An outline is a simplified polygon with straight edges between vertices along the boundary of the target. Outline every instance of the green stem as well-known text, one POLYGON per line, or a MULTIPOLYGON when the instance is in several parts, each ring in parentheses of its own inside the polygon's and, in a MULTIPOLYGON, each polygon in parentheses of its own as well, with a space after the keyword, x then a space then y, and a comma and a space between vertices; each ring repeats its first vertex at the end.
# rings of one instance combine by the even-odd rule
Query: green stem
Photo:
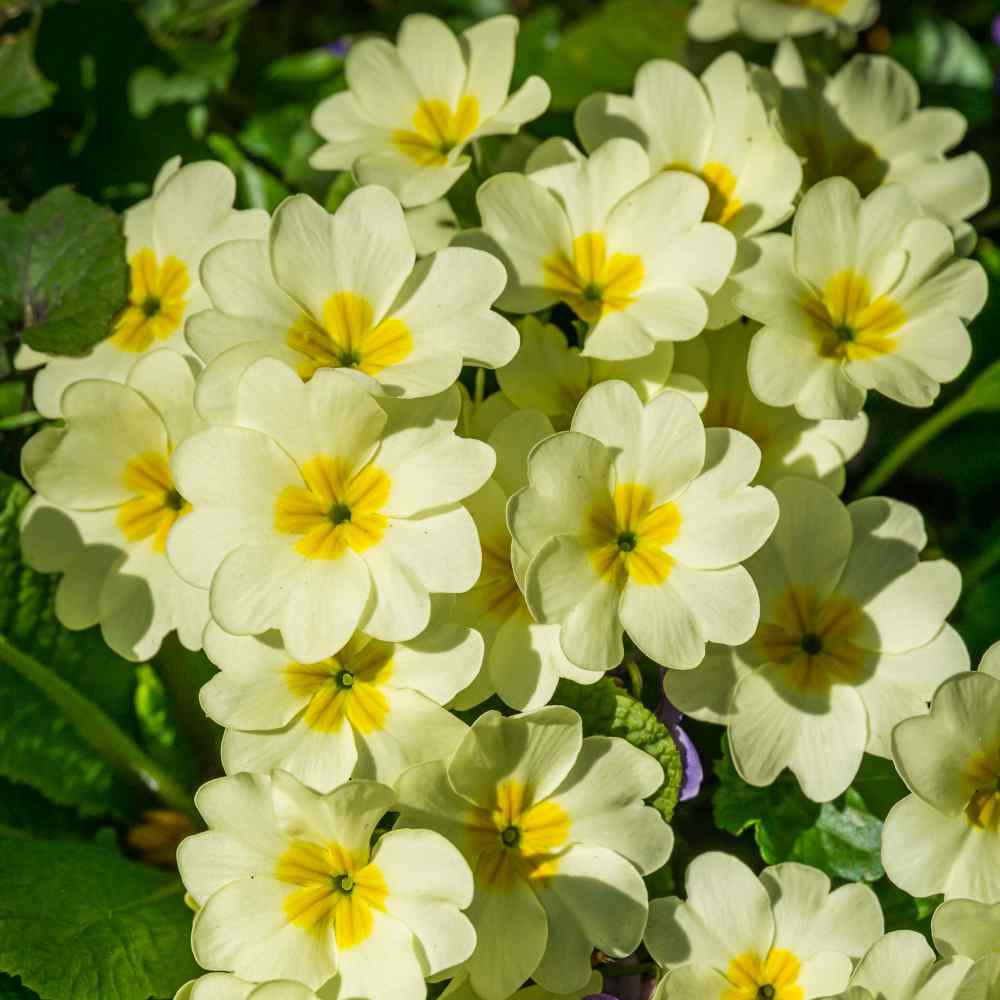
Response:
POLYGON ((608 966, 599 968, 598 971, 605 977, 623 977, 635 975, 658 973, 660 971, 655 962, 646 962, 627 966, 621 965, 608 966))
POLYGON ((137 782, 155 794, 166 804, 200 822, 193 800, 186 790, 154 761, 105 714, 47 667, 15 647, 4 637, 0 635, 0 658, 45 694, 50 701, 61 709, 80 737, 122 774, 137 782))
POLYGON ((986 550, 966 565, 963 570, 963 587, 967 593, 970 588, 988 575, 1000 561, 1000 533, 986 549, 986 550))
POLYGON ((905 437, 875 468, 863 481, 855 494, 856 498, 870 496, 880 489, 908 459, 923 448, 953 424, 974 410, 963 396, 943 408, 905 437))
POLYGON ((473 401, 475 407, 481 405, 485 397, 485 369, 481 368, 477 368, 475 372, 474 395, 473 401))
POLYGON ((26 411, 26 412, 14 414, 4 418, 0 418, 0 431, 6 431, 28 426, 41 422, 47 419, 42 415, 34 411, 26 411))

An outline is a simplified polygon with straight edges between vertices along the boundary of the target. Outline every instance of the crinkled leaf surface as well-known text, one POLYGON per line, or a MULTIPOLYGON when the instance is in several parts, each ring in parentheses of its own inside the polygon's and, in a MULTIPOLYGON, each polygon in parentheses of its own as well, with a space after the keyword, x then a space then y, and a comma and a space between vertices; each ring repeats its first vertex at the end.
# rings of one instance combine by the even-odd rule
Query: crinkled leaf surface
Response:
POLYGON ((134 1000, 170 996, 185 980, 197 975, 189 944, 191 914, 183 902, 183 887, 177 877, 127 860, 112 849, 97 844, 67 841, 6 841, 0 854, 0 966, 48 1000, 134 1000))
POLYGON ((126 301, 128 274, 121 223, 114 213, 65 187, 57 187, 35 201, 22 215, 0 210, 0 335, 18 333, 30 347, 48 354, 82 355, 110 333, 114 316, 126 301))

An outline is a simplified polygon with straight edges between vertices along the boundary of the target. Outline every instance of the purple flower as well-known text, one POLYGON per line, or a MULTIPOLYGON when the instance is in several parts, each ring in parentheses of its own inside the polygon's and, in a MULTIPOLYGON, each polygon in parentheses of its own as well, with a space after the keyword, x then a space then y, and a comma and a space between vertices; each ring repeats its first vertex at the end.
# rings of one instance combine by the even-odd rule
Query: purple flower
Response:
POLYGON ((997 15, 994 19, 992 25, 992 31, 991 33, 994 44, 1000 45, 1000 15, 997 15))
POLYGON ((695 797, 700 790, 704 775, 703 767, 697 750, 690 738, 680 724, 684 717, 679 711, 663 694, 656 711, 656 716, 669 731, 680 754, 682 766, 682 778, 678 798, 679 802, 687 801, 695 797))

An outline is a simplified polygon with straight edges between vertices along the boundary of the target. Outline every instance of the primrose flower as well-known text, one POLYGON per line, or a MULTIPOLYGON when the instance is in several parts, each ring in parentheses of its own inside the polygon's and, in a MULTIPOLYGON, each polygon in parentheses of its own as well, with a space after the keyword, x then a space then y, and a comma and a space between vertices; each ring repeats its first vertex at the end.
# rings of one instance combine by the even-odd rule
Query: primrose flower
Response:
POLYGON ((227 772, 285 770, 316 790, 324 793, 353 776, 374 779, 391 785, 402 771, 412 764, 449 755, 467 730, 465 724, 442 707, 472 681, 482 662, 483 645, 478 633, 454 624, 434 622, 417 638, 405 643, 382 642, 357 631, 343 648, 316 663, 297 663, 284 649, 276 632, 257 637, 230 635, 211 622, 204 638, 206 654, 221 670, 201 691, 201 703, 207 715, 226 728, 221 745, 222 763, 227 772))
POLYGON ((622 661, 624 631, 648 657, 659 663, 685 669, 695 667, 704 656, 706 640, 739 645, 749 639, 757 626, 758 598, 752 580, 740 563, 762 545, 778 520, 778 504, 767 488, 747 486, 757 473, 761 452, 747 436, 724 428, 705 431, 693 403, 674 391, 663 392, 644 405, 628 384, 612 380, 590 388, 577 407, 570 429, 537 444, 528 458, 528 485, 509 500, 508 519, 515 542, 530 556, 525 581, 526 601, 538 621, 561 624, 561 647, 574 664, 592 669, 610 669, 622 661))
POLYGON ((106 643, 121 656, 136 661, 153 657, 166 635, 175 629, 183 646, 199 650, 208 616, 207 594, 179 577, 165 556, 166 545, 175 527, 191 514, 191 503, 177 488, 168 463, 173 449, 202 426, 193 406, 194 380, 188 360, 168 349, 146 354, 135 362, 124 384, 101 379, 85 379, 68 386, 62 399, 63 427, 48 426, 30 439, 21 452, 22 473, 38 494, 25 508, 21 523, 21 544, 25 562, 41 572, 63 572, 56 594, 56 616, 67 629, 82 629, 99 623, 106 643))
MULTIPOLYGON (((579 989, 561 994, 553 993, 537 985, 527 986, 514 993, 510 1000, 582 1000, 601 992, 602 982, 601 974, 595 970, 586 984, 579 989)), ((440 995, 443 1000, 482 1000, 472 987, 467 971, 460 970, 440 995)))
POLYGON ((415 252, 398 202, 385 188, 367 187, 351 193, 332 216, 305 194, 286 199, 276 210, 267 240, 229 242, 207 255, 203 269, 205 287, 214 307, 191 317, 187 340, 207 366, 199 381, 197 403, 205 418, 217 423, 232 422, 239 379, 252 363, 266 356, 286 362, 306 382, 324 368, 348 368, 373 377, 389 396, 428 396, 449 389, 466 363, 495 367, 509 361, 517 350, 519 336, 511 324, 489 309, 505 283, 504 268, 488 254, 468 248, 446 249, 415 264, 415 252))
POLYGON ((760 326, 746 319, 719 331, 707 333, 690 344, 678 345, 675 365, 689 377, 693 376, 707 387, 707 402, 700 413, 705 427, 729 427, 749 436, 761 450, 761 465, 755 481, 771 487, 779 479, 790 475, 818 479, 839 494, 845 485, 844 465, 861 450, 868 432, 868 418, 863 412, 850 420, 807 420, 790 407, 773 407, 761 402, 754 394, 748 380, 747 367, 750 344, 760 326))
POLYGON ((554 433, 548 418, 533 410, 514 412, 498 422, 487 441, 496 454, 495 475, 464 503, 476 523, 482 549, 482 571, 475 586, 456 598, 451 618, 479 631, 487 646, 480 676, 454 703, 459 707, 469 707, 482 701, 495 690, 504 702, 518 709, 535 708, 548 703, 561 676, 582 684, 591 684, 601 679, 603 672, 578 668, 563 652, 559 639, 560 626, 535 622, 522 594, 528 555, 513 542, 506 520, 507 499, 527 484, 527 454, 536 443, 554 433))
POLYGON ((954 259, 954 243, 947 225, 924 215, 911 194, 898 184, 879 188, 863 200, 851 181, 833 177, 814 186, 804 197, 794 219, 792 235, 770 234, 755 239, 756 261, 733 278, 739 288, 735 302, 748 316, 764 324, 751 345, 748 364, 749 383, 760 400, 774 406, 793 405, 803 417, 849 419, 859 414, 870 388, 909 406, 929 406, 938 395, 941 383, 951 381, 963 370, 971 354, 971 340, 963 322, 976 317, 986 301, 987 281, 983 268, 976 262, 954 259))
MULTIPOLYGON (((516 409, 537 411, 547 416, 556 430, 566 429, 580 400, 592 385, 613 379, 627 382, 645 403, 668 387, 688 396, 700 410, 705 404, 705 387, 697 378, 674 370, 675 344, 668 341, 658 342, 649 355, 626 361, 607 361, 583 355, 579 348, 570 346, 564 333, 553 324, 544 324, 532 316, 526 316, 517 324, 521 339, 520 349, 510 362, 497 370, 497 380, 503 394, 516 409)), ((703 338, 696 338, 690 345, 699 345, 703 338)))
POLYGON ((699 0, 688 20, 688 30, 692 37, 700 41, 715 41, 740 31, 752 38, 763 41, 777 41, 783 37, 807 35, 822 31, 832 35, 863 30, 876 20, 879 10, 878 0, 699 0))
POLYGON ((226 973, 210 973, 195 980, 185 983, 175 995, 174 1000, 336 1000, 339 983, 334 979, 317 993, 300 983, 288 980, 277 980, 259 984, 248 982, 226 973))
MULTIPOLYGON (((851 977, 849 988, 828 1000, 937 1000, 957 1000, 960 995, 957 991, 971 964, 969 960, 955 959, 939 961, 922 934, 909 930, 898 930, 885 935, 873 944, 863 957, 851 977)), ((979 1000, 987 1000, 985 993, 979 1000)), ((966 1000, 972 1000, 971 996, 966 995, 966 1000)))
POLYGON ((459 501, 479 488, 494 469, 493 452, 482 442, 460 439, 454 433, 461 403, 457 389, 410 402, 372 395, 373 383, 353 373, 322 369, 307 383, 281 361, 262 358, 243 375, 236 394, 236 425, 211 427, 187 439, 174 454, 171 464, 178 487, 195 507, 171 535, 167 554, 179 573, 192 584, 209 590, 212 616, 224 630, 237 635, 255 635, 277 628, 292 659, 303 664, 317 663, 342 649, 357 629, 385 642, 406 642, 425 630, 430 616, 430 593, 452 593, 471 588, 480 572, 480 551, 474 523, 459 501))
POLYGON ((30 368, 45 363, 34 379, 32 396, 35 408, 46 417, 59 419, 62 393, 71 383, 83 379, 104 379, 125 384, 134 362, 150 351, 165 348, 190 355, 184 336, 185 319, 209 304, 199 274, 200 263, 209 250, 227 240, 261 237, 267 231, 267 213, 261 210, 233 211, 236 183, 232 172, 221 163, 209 161, 180 166, 180 157, 174 157, 163 166, 154 183, 153 195, 125 211, 124 226, 129 267, 129 297, 109 337, 83 357, 49 356, 21 347, 15 362, 17 368, 30 368))
POLYGON ((829 489, 810 480, 789 478, 774 486, 782 514, 772 538, 746 564, 761 598, 760 624, 750 640, 737 648, 713 647, 695 671, 669 671, 664 685, 668 697, 688 716, 728 726, 733 763, 748 784, 769 786, 785 766, 792 770, 809 799, 826 802, 844 791, 856 775, 864 752, 889 757, 892 726, 911 715, 922 713, 937 685, 956 672, 968 669, 968 656, 957 632, 943 622, 958 600, 962 580, 956 567, 945 560, 920 560, 927 540, 922 518, 914 508, 882 497, 864 498, 845 507, 829 489))
POLYGON ((780 88, 775 100, 783 137, 803 159, 807 188, 828 177, 844 176, 866 196, 882 184, 902 184, 926 212, 950 226, 963 255, 971 251, 976 239, 974 229, 964 221, 988 205, 991 176, 981 155, 971 151, 950 158, 945 154, 963 140, 968 125, 962 113, 952 108, 921 108, 918 84, 903 66, 888 56, 857 54, 829 79, 807 69, 795 44, 784 41, 779 47, 772 68, 780 88))
MULTIPOLYGON (((728 229, 738 239, 760 234, 778 226, 792 215, 802 180, 802 163, 775 129, 759 95, 751 88, 747 66, 736 52, 728 52, 717 58, 699 78, 680 65, 663 59, 646 62, 637 73, 632 97, 601 93, 585 98, 576 109, 575 126, 585 149, 590 153, 611 137, 636 138, 648 152, 651 171, 685 171, 703 179, 711 194, 703 217, 728 229)), ((733 288, 727 283, 711 300, 709 326, 716 328, 739 318, 731 300, 733 288)))
POLYGON ((686 901, 673 897, 652 901, 644 942, 653 959, 668 972, 656 996, 679 1000, 812 1000, 845 989, 854 963, 883 932, 883 916, 875 892, 863 884, 847 884, 831 892, 828 876, 813 867, 788 862, 764 869, 759 878, 744 864, 729 854, 708 851, 690 863, 685 877, 686 901))
POLYGON ((735 255, 735 238, 719 225, 703 221, 710 193, 703 179, 676 170, 650 177, 649 155, 633 139, 611 139, 586 158, 565 140, 555 139, 542 144, 528 159, 526 174, 506 173, 490 177, 476 192, 483 229, 463 232, 457 241, 491 250, 507 264, 509 282, 497 305, 515 313, 531 313, 563 301, 589 327, 581 354, 616 362, 649 355, 659 341, 690 340, 703 329, 709 315, 705 297, 716 292, 729 274, 735 255))
POLYGON ((249 982, 287 979, 316 990, 329 983, 327 996, 394 1000, 425 997, 424 978, 464 962, 476 944, 474 930, 462 911, 473 895, 472 876, 460 853, 442 837, 425 829, 384 832, 373 849, 369 843, 382 814, 396 806, 391 788, 371 781, 353 781, 321 796, 282 771, 271 774, 241 774, 214 780, 201 787, 195 801, 209 828, 181 842, 177 862, 185 886, 199 907, 194 919, 192 945, 196 960, 205 969, 228 971, 249 982))
POLYGON ((656 811, 642 803, 663 784, 663 770, 653 758, 618 738, 583 737, 580 716, 565 707, 552 706, 509 718, 490 710, 478 718, 450 759, 413 766, 399 778, 400 818, 397 827, 426 827, 440 832, 461 850, 475 874, 475 896, 467 914, 477 930, 477 948, 466 965, 472 990, 485 1000, 505 1000, 530 977, 542 990, 567 994, 585 987, 592 974, 590 959, 594 947, 613 957, 626 957, 638 946, 647 917, 647 892, 641 877, 663 866, 672 848, 672 832, 656 811))
POLYGON ((968 899, 953 899, 938 906, 933 915, 931 925, 934 944, 940 954, 946 957, 963 956, 976 960, 996 952, 1000 934, 1000 902, 990 904, 968 899))
POLYGON ((423 205, 443 196, 470 166, 471 158, 464 154, 468 144, 488 135, 513 135, 526 123, 541 115, 549 104, 549 88, 539 76, 532 76, 513 94, 509 95, 519 21, 513 16, 500 16, 481 21, 456 37, 439 18, 416 13, 403 19, 395 46, 385 39, 365 38, 352 46, 347 56, 345 69, 349 90, 325 98, 314 111, 312 125, 327 142, 317 150, 310 162, 317 169, 351 169, 360 183, 388 186, 407 207, 423 205))
POLYGON ((903 890, 917 897, 943 893, 946 900, 965 899, 991 904, 1000 903, 1000 643, 988 650, 976 673, 962 673, 945 681, 935 693, 929 713, 904 720, 892 733, 893 760, 912 794, 897 803, 886 818, 882 846, 883 864, 890 879, 903 890))

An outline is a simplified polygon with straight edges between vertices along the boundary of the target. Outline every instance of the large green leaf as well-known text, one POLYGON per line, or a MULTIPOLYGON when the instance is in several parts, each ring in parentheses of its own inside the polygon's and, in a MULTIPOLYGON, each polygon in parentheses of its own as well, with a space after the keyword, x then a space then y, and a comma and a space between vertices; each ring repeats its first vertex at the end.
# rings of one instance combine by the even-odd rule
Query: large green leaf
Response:
POLYGON ((650 803, 669 821, 676 805, 682 778, 682 763, 680 754, 668 730, 647 707, 620 688, 609 678, 604 678, 593 685, 580 685, 568 680, 560 681, 553 702, 574 708, 581 715, 585 735, 603 735, 620 737, 654 757, 664 767, 665 781, 650 803))
POLYGON ((630 91, 636 71, 646 61, 656 58, 680 59, 686 40, 686 19, 690 4, 683 0, 611 0, 597 10, 570 26, 563 34, 556 47, 547 53, 540 70, 552 90, 551 107, 555 110, 570 110, 584 97, 596 91, 630 91))
POLYGON ((0 210, 0 336, 18 333, 30 347, 49 354, 81 355, 110 333, 114 316, 125 302, 128 282, 125 245, 120 222, 114 213, 65 187, 57 187, 38 199, 22 215, 0 210))
POLYGON ((183 901, 183 886, 176 877, 126 860, 111 848, 91 843, 64 841, 5 842, 0 853, 0 967, 48 1000, 141 1000, 172 995, 185 980, 197 975, 189 944, 191 916, 183 901))
POLYGON ((0 1000, 38 1000, 38 995, 21 984, 19 979, 0 973, 0 1000))
POLYGON ((77 815, 70 809, 54 804, 33 788, 25 784, 15 783, 0 777, 0 837, 43 837, 47 838, 72 835, 83 831, 84 827, 77 815))

